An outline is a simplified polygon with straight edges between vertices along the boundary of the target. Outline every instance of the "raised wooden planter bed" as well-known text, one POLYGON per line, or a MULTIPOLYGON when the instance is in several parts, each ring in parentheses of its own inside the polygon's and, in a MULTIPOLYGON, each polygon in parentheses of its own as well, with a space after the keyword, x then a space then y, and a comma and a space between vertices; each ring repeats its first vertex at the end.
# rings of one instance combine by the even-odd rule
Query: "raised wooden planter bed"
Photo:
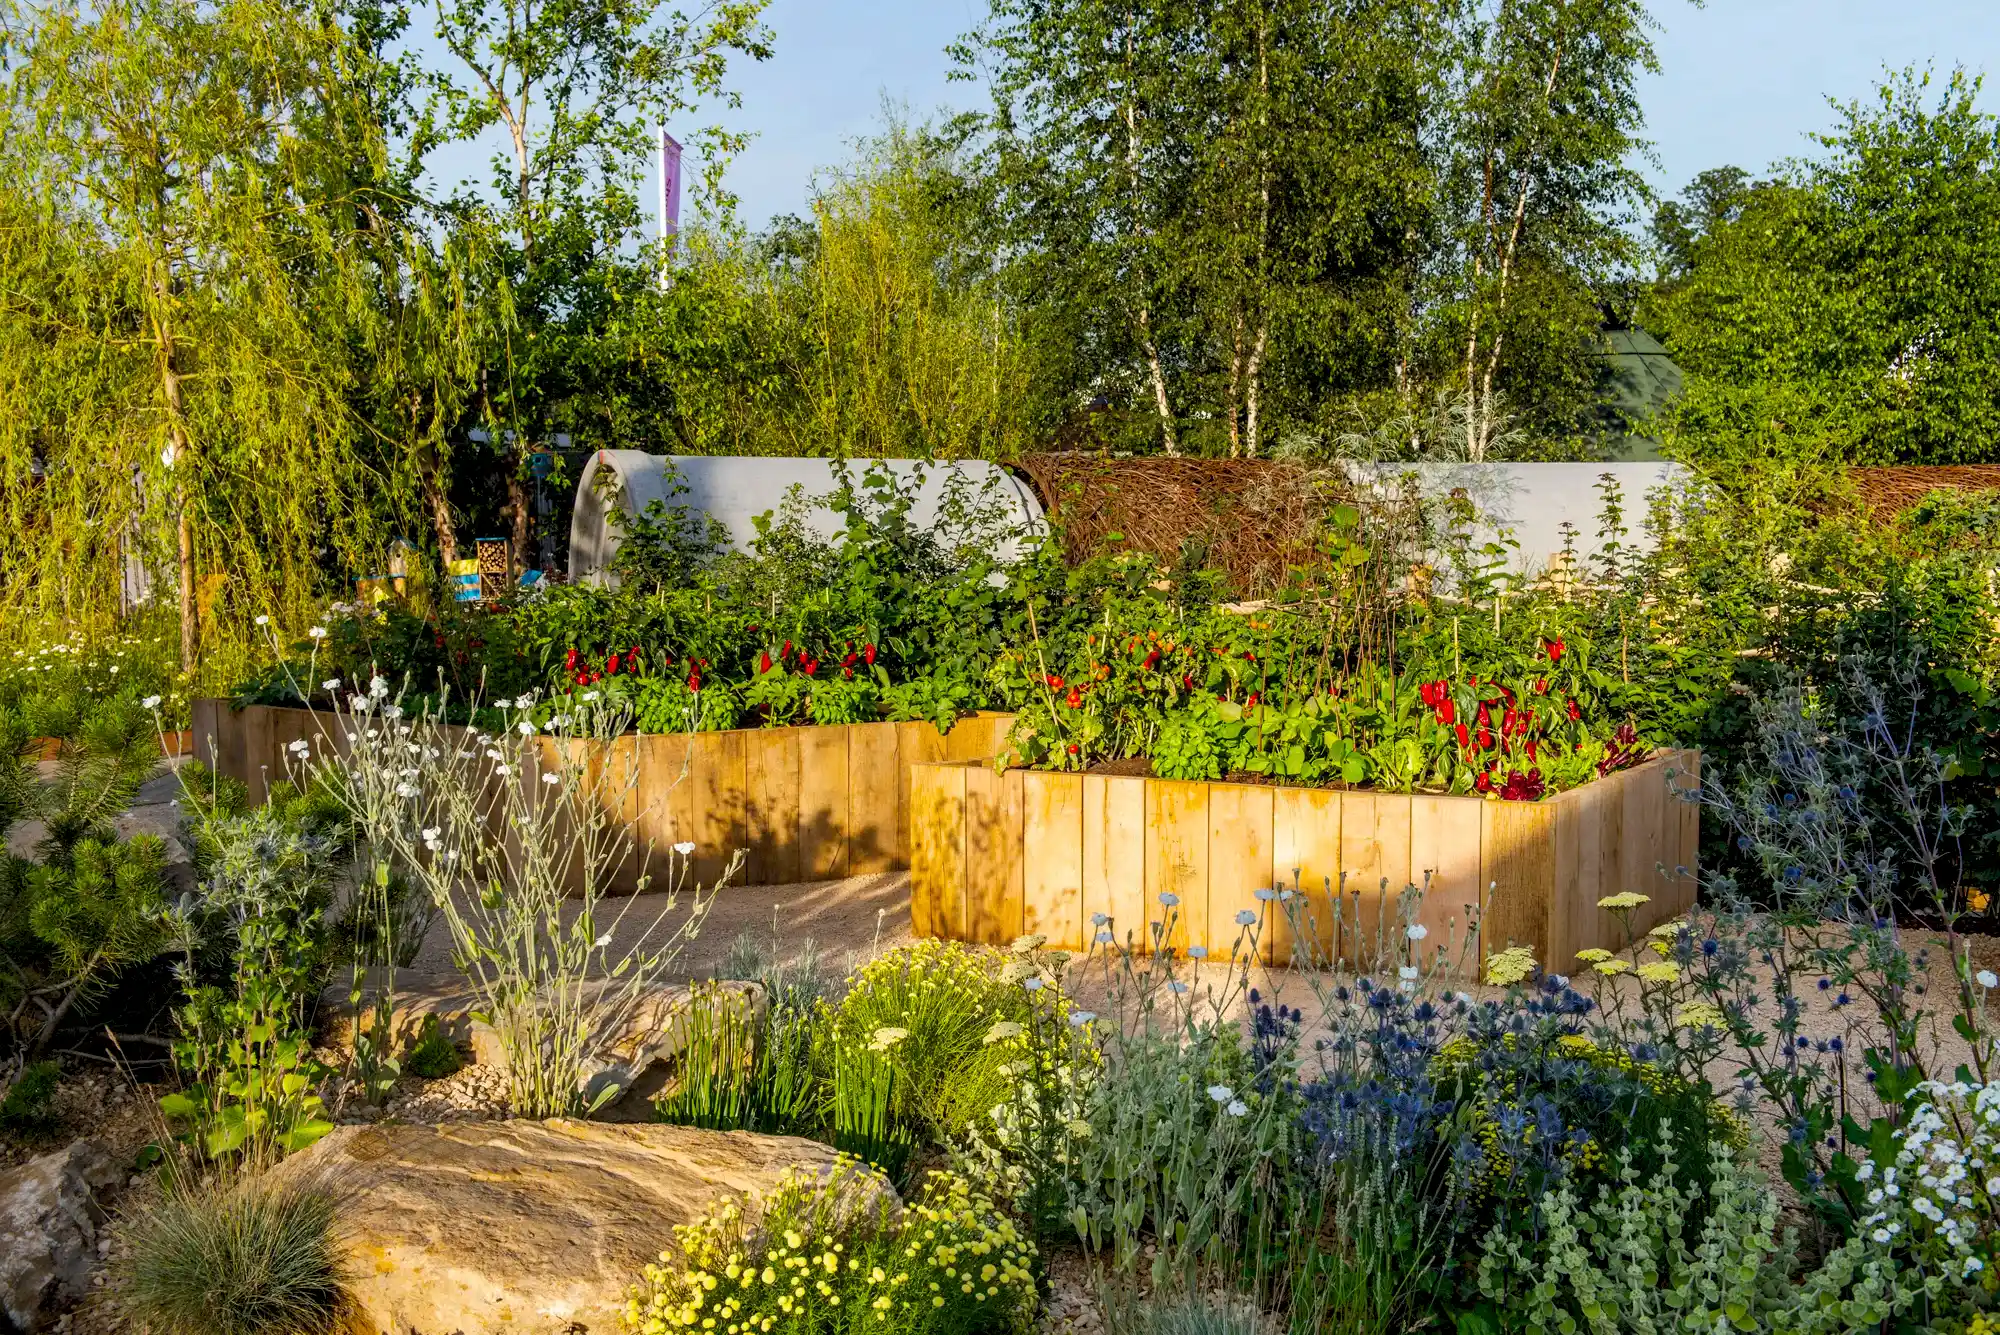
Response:
POLYGON ((1651 897, 1632 919, 1640 933, 1693 905, 1699 808, 1672 795, 1668 775, 1682 788, 1697 782, 1700 753, 1674 751, 1541 803, 1032 771, 969 763, 920 763, 912 770, 912 917, 917 933, 1004 946, 1022 933, 1040 933, 1058 948, 1083 949, 1095 934, 1093 915, 1108 914, 1118 943, 1148 944, 1164 891, 1178 895, 1178 920, 1170 944, 1226 957, 1239 938, 1238 912, 1266 910, 1260 955, 1281 964, 1294 954, 1283 911, 1256 900, 1261 888, 1299 886, 1323 938, 1334 921, 1325 886, 1346 887, 1342 940, 1317 943, 1345 955, 1367 946, 1379 922, 1398 928, 1395 906, 1381 898, 1430 881, 1421 912, 1427 954, 1454 934, 1463 941, 1473 906, 1484 904, 1480 955, 1519 943, 1553 972, 1571 972, 1576 950, 1623 945, 1619 923, 1597 900, 1628 889, 1651 897))
MULTIPOLYGON (((712 882, 736 849, 746 850, 746 866, 737 884, 787 884, 898 870, 908 865, 910 766, 923 762, 984 762, 997 753, 1013 719, 1011 715, 983 714, 962 720, 944 735, 927 723, 882 723, 619 737, 586 763, 605 766, 607 791, 623 792, 619 821, 656 850, 684 841, 697 845, 695 876, 705 884, 712 882)), ((271 781, 284 777, 286 748, 298 739, 339 748, 335 716, 293 708, 250 706, 237 711, 221 700, 196 700, 192 718, 196 757, 247 786, 252 802, 264 801, 271 781)))
MULTIPOLYGON (((161 734, 160 743, 162 757, 168 760, 192 754, 192 732, 184 729, 177 731, 168 731, 161 734)), ((36 759, 43 761, 54 761, 60 756, 61 740, 54 738, 39 737, 32 742, 36 759)))

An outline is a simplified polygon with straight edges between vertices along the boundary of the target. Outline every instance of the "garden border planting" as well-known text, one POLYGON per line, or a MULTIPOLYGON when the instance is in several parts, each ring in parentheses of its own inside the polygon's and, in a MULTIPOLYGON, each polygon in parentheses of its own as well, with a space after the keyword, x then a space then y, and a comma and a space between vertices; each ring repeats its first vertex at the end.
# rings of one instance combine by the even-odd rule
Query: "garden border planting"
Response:
MULTIPOLYGON (((592 774, 607 774, 604 791, 623 794, 619 820, 657 850, 686 841, 696 845, 694 875, 704 886, 713 884, 738 848, 746 857, 736 884, 773 885, 900 870, 908 865, 911 767, 922 762, 985 763, 999 751, 1013 716, 983 713, 960 720, 946 735, 927 722, 892 722, 620 737, 608 744, 605 759, 588 763, 592 774), (627 788, 621 772, 635 764, 636 781, 627 788)), ((234 710, 226 701, 199 698, 191 704, 196 756, 218 772, 245 783, 253 804, 266 799, 272 775, 284 775, 287 747, 323 735, 338 748, 326 714, 296 708, 253 705, 234 710)), ((596 745, 544 737, 542 747, 596 745)))
POLYGON ((1641 764, 1536 804, 1427 793, 1409 794, 1038 771, 950 761, 919 763, 912 770, 912 921, 916 933, 1004 946, 1024 933, 1042 934, 1053 948, 1083 949, 1095 934, 1094 915, 1106 914, 1121 947, 1163 916, 1160 894, 1178 896, 1170 944, 1226 956, 1244 930, 1237 916, 1246 909, 1263 917, 1260 955, 1282 964, 1292 955, 1287 913, 1256 899, 1257 890, 1297 883, 1323 936, 1336 922, 1324 887, 1346 885, 1341 936, 1320 946, 1350 956, 1384 923, 1398 925, 1396 906, 1382 903, 1382 884, 1393 897, 1407 884, 1430 885, 1418 915, 1427 947, 1457 949, 1472 907, 1494 886, 1484 914, 1481 955, 1512 945, 1528 945, 1552 972, 1568 972, 1578 949, 1623 947, 1625 927, 1598 899, 1630 890, 1649 896, 1630 916, 1629 930, 1640 934, 1693 906, 1700 809, 1669 791, 1668 775, 1684 788, 1699 781, 1700 753, 1663 750, 1641 764))

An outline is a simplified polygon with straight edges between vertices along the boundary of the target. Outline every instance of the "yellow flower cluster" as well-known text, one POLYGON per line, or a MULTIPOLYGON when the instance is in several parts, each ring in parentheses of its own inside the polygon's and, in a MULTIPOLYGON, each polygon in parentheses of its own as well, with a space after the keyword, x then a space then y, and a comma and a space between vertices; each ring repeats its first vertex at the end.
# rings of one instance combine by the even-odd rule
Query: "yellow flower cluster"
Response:
POLYGON ((956 1174, 933 1173, 919 1203, 902 1212, 858 1206, 855 1198, 876 1188, 868 1172, 845 1160, 829 1180, 789 1173, 766 1205, 760 1228, 749 1227, 742 1201, 729 1200, 695 1223, 675 1229, 680 1251, 663 1253, 659 1265, 648 1265, 627 1303, 627 1327, 637 1335, 761 1335, 890 1330, 930 1325, 948 1307, 992 1310, 1001 1324, 1019 1324, 1033 1308, 1035 1246, 956 1174))
POLYGON ((1650 897, 1642 893, 1627 891, 1600 898, 1596 903, 1599 908, 1614 911, 1622 911, 1635 909, 1651 901, 1650 897))
POLYGON ((1721 1029, 1725 1023, 1725 1017, 1722 1011, 1712 1004, 1703 1002, 1691 1002, 1683 1005, 1676 1011, 1675 1020, 1677 1025, 1693 1029, 1712 1028, 1721 1029))
POLYGON ((1488 957, 1486 971, 1486 983, 1493 986, 1510 986, 1524 981, 1534 973, 1537 963, 1530 948, 1523 946, 1514 946, 1500 951, 1488 957))

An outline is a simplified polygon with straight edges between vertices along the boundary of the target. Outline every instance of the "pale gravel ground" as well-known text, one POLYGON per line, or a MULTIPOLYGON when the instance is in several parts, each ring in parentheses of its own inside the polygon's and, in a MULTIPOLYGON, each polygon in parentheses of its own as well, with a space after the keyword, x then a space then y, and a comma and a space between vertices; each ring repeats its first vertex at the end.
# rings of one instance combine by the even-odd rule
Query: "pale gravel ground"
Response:
MULTIPOLYGON (((824 970, 838 978, 877 952, 911 942, 908 873, 892 873, 786 886, 729 886, 710 897, 696 933, 683 941, 664 976, 670 981, 714 977, 737 938, 747 932, 777 958, 796 962, 810 942, 818 945, 824 970)), ((608 900, 600 910, 600 930, 612 930, 611 958, 668 939, 688 922, 692 900, 684 895, 670 912, 664 895, 608 900)), ((175 837, 178 785, 170 764, 162 776, 146 786, 138 802, 118 820, 121 834, 154 833, 168 838, 174 862, 186 866, 175 837)), ((1318 1010, 1306 981, 1289 970, 1253 968, 1247 981, 1268 999, 1302 1007, 1310 1020, 1318 1010)), ((1944 1002, 1955 988, 1946 946, 1940 933, 1910 932, 1912 947, 1929 946, 1926 982, 1931 1001, 1944 1002)), ((1928 1067, 1947 1073, 1969 1056, 1967 1045, 1949 1028, 1948 1017, 1928 1027, 1921 1042, 1928 1067)), ((1851 1049, 1861 1045, 1844 1020, 1862 1013, 1859 1005, 1842 1017, 1827 1003, 1832 994, 1810 993, 1807 1032, 1819 1039, 1841 1034, 1851 1049)), ((449 936, 441 923, 434 927, 407 978, 412 983, 451 976, 449 936)), ((1082 1006, 1101 1010, 1110 1007, 1101 960, 1080 965, 1072 984, 1082 1006)), ((1230 1013, 1239 1015, 1248 1007, 1244 988, 1234 985, 1228 966, 1207 963, 1196 970, 1201 988, 1231 996, 1230 1013)), ((1974 968, 2000 968, 2000 937, 1968 938, 1974 968)), ((25 853, 41 833, 28 823, 13 830, 9 845, 25 853)), ((1579 965, 1572 965, 1580 990, 1597 981, 1579 965)), ((1454 982, 1476 996, 1498 995, 1494 988, 1454 982)), ((1711 1075, 1725 1083, 1732 1064, 1725 1059, 1711 1075)), ((1630 995, 1637 989, 1628 977, 1609 985, 1630 995)))

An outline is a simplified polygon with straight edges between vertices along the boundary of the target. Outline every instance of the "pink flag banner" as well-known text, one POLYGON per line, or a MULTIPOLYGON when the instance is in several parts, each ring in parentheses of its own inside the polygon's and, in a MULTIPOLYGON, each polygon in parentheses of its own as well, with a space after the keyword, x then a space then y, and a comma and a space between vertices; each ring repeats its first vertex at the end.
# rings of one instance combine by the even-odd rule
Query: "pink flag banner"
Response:
POLYGON ((659 146, 660 173, 659 222, 661 239, 668 249, 672 249, 678 230, 680 204, 682 145, 662 128, 659 146))

